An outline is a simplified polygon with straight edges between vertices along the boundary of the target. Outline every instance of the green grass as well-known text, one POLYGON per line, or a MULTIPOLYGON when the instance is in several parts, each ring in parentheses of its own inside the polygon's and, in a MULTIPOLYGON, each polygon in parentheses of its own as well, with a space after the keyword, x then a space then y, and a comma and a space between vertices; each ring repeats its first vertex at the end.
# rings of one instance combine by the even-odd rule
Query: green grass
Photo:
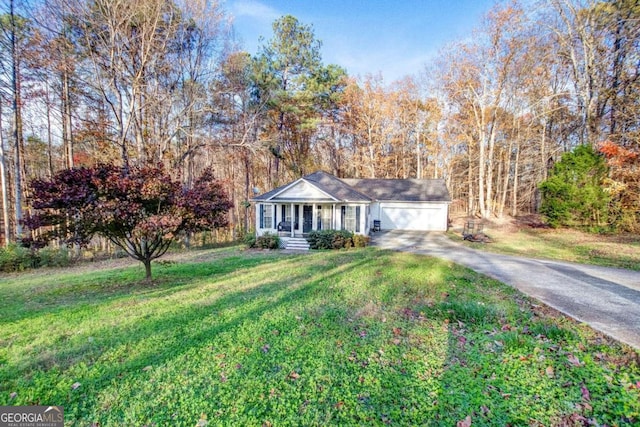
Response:
MULTIPOLYGON (((481 243, 463 242, 467 245, 474 248, 503 254, 564 261, 638 270, 640 271, 640 236, 628 235, 612 235, 594 234, 568 229, 538 229, 524 228, 517 231, 511 231, 508 227, 490 226, 485 228, 485 232, 493 241, 487 244, 481 243)), ((462 242, 461 233, 457 230, 448 234, 452 239, 462 242)))
POLYGON ((629 425, 640 421, 640 372, 638 354, 536 304, 507 286, 446 262, 421 256, 368 249, 293 255, 223 249, 193 252, 196 260, 155 265, 156 284, 147 286, 138 280, 144 274, 140 266, 98 271, 50 270, 1 277, 0 291, 0 405, 64 405, 66 425, 82 426, 205 425, 245 426, 352 425, 453 425, 471 415, 473 426, 518 425, 570 425, 581 417, 602 425, 629 425))

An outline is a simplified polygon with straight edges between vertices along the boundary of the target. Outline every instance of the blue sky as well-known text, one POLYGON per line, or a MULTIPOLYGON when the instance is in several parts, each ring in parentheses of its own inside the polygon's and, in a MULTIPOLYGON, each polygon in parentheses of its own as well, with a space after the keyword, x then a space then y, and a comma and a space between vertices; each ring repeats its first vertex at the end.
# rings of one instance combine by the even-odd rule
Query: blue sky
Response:
POLYGON ((342 66, 353 76, 381 72, 387 84, 406 75, 419 73, 428 61, 434 58, 447 43, 471 37, 473 28, 479 25, 483 15, 495 4, 493 0, 287 0, 226 0, 226 8, 234 18, 234 29, 245 50, 253 54, 257 52, 259 35, 267 40, 271 38, 271 24, 278 17, 289 14, 295 16, 301 23, 313 25, 316 37, 323 42, 322 53, 325 64, 332 63, 342 66))

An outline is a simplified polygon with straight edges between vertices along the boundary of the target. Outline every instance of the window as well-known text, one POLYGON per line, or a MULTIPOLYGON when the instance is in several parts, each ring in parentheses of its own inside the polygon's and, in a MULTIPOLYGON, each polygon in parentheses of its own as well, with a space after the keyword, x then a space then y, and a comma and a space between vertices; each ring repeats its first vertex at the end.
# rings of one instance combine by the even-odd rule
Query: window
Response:
POLYGON ((332 229, 333 227, 332 214, 333 209, 330 207, 324 207, 326 208, 322 210, 322 220, 323 228, 321 229, 332 229))
POLYGON ((342 229, 345 230, 352 231, 352 232, 356 231, 356 207, 352 206, 342 206, 342 229))
POLYGON ((270 204, 260 204, 260 229, 271 228, 277 228, 274 222, 275 220, 274 210, 274 206, 270 204))
POLYGON ((281 219, 282 221, 291 222, 291 206, 289 205, 282 205, 281 210, 282 217, 281 219))
POLYGON ((341 208, 342 218, 342 229, 358 233, 360 232, 360 226, 361 206, 344 206, 341 208))

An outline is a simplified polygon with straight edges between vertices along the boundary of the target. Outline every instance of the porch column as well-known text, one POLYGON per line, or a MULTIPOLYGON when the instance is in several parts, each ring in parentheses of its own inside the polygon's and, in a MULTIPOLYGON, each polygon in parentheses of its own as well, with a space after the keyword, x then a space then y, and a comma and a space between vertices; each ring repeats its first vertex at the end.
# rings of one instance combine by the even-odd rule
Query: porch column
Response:
POLYGON ((332 229, 335 230, 337 229, 337 223, 336 218, 337 220, 336 211, 336 205, 334 204, 332 204, 332 229))
POLYGON ((316 220, 317 210, 316 203, 312 204, 312 231, 315 231, 317 226, 316 220))
POLYGON ((292 202, 290 205, 290 210, 291 218, 290 223, 291 225, 290 230, 290 234, 292 238, 294 237, 295 229, 295 218, 294 205, 292 202))

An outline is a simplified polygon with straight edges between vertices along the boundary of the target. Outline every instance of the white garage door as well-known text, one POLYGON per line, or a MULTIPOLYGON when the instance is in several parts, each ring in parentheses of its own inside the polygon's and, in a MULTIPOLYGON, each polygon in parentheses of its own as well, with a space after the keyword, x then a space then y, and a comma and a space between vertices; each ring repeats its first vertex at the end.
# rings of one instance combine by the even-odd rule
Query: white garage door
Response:
POLYGON ((382 207, 381 216, 381 229, 386 230, 398 229, 405 230, 419 230, 430 231, 437 230, 446 230, 446 208, 439 207, 382 207))

